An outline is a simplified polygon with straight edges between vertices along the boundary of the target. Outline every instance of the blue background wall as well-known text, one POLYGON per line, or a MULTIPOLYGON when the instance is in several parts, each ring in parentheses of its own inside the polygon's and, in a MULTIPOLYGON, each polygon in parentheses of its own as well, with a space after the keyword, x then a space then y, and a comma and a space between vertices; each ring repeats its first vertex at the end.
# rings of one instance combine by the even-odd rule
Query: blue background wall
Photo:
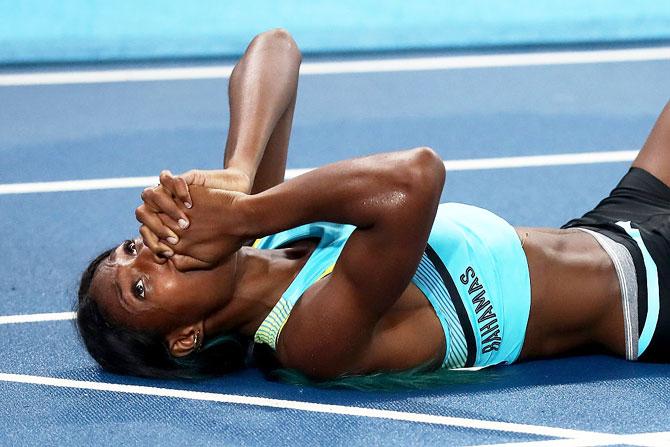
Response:
POLYGON ((187 1, 169 0, 0 0, 0 63, 36 63, 54 61, 90 61, 237 56, 254 34, 267 28, 280 26, 291 30, 305 52, 371 51, 460 47, 670 39, 670 0, 527 0, 411 1, 331 0, 327 1, 289 0, 214 0, 187 1))

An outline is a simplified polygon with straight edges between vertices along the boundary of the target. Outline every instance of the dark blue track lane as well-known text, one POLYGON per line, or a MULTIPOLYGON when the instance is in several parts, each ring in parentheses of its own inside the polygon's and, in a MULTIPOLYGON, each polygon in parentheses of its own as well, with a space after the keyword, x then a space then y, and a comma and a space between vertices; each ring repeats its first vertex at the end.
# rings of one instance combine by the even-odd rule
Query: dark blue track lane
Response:
MULTIPOLYGON (((0 315, 70 310, 74 301, 79 274, 97 253, 137 234, 138 225, 134 217, 134 209, 139 203, 140 189, 129 189, 16 195, 0 195, 0 228, 12 228, 11 235, 0 236, 0 250, 7 262, 0 263, 0 315)), ((455 172, 448 173, 442 201, 455 201, 478 205, 492 210, 505 218, 514 225, 558 226, 592 207, 611 190, 627 169, 627 163, 455 172), (552 208, 546 211, 547 204, 552 208)))
MULTIPOLYGON (((302 168, 372 152, 429 144, 447 159, 638 149, 670 94, 669 61, 651 62, 409 73, 305 76, 301 80, 289 168, 302 168)), ((527 363, 475 373, 473 382, 420 392, 368 393, 319 390, 266 382, 253 370, 214 380, 198 382, 163 382, 114 376, 101 372, 82 350, 70 321, 0 325, 0 372, 269 397, 625 434, 669 430, 668 397, 670 393, 670 366, 637 364, 606 357, 585 357, 527 363)), ((175 171, 220 165, 227 121, 225 80, 0 88, 0 183, 155 175, 165 167, 175 171)), ((0 382, 0 444, 143 445, 153 444, 254 445, 282 444, 387 445, 429 444, 456 445, 542 440, 537 436, 296 411, 0 382)), ((140 189, 128 189, 0 196, 0 316, 71 310, 79 276, 87 261, 98 252, 137 232, 133 209, 139 202, 140 189)), ((558 226, 594 206, 627 171, 627 163, 449 172, 442 200, 470 203, 491 209, 515 225, 558 226)))
MULTIPOLYGON (((303 76, 301 81, 289 162, 291 168, 313 167, 339 159, 393 149, 430 145, 448 159, 628 149, 639 148, 670 93, 670 61, 651 62, 394 73, 303 76)), ((12 87, 0 88, 0 183, 150 175, 166 167, 179 171, 198 166, 217 166, 221 161, 227 121, 226 80, 203 80, 199 81, 147 82, 88 85, 12 87)))

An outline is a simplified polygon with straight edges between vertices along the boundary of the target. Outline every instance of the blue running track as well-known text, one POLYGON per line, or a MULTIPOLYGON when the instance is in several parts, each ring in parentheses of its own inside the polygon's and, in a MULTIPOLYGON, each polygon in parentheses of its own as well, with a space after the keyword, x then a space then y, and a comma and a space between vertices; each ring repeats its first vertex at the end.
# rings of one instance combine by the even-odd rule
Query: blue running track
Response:
MULTIPOLYGON (((138 231, 134 215, 141 187, 0 195, 0 333, 0 445, 466 445, 541 442, 532 445, 593 445, 670 445, 670 365, 635 364, 601 355, 525 363, 476 372, 474 382, 426 391, 375 393, 319 390, 266 382, 253 370, 203 382, 157 381, 120 377, 102 372, 81 348, 71 320, 15 323, 16 315, 48 314, 47 319, 72 309, 79 274, 94 255, 138 231)), ((432 146, 447 160, 639 150, 658 113, 670 97, 670 60, 416 71, 302 75, 288 168, 307 168, 362 154, 423 145, 432 146)), ((10 184, 156 175, 163 167, 178 172, 194 167, 212 168, 220 165, 228 117, 225 79, 0 86, 0 192, 10 184)), ((579 164, 449 171, 442 200, 476 204, 491 209, 516 225, 557 226, 593 207, 627 171, 628 161, 579 164)))

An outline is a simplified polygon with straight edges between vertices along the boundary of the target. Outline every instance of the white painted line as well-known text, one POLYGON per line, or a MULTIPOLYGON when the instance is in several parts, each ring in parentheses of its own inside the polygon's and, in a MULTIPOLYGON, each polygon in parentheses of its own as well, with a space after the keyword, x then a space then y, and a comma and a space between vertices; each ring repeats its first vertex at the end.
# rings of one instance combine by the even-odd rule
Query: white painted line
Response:
POLYGON ((607 435, 602 433, 542 426, 463 418, 360 407, 287 400, 250 396, 191 391, 187 390, 142 386, 64 379, 40 376, 0 373, 0 381, 78 389, 123 393, 138 395, 176 398, 269 408, 296 410, 300 411, 362 417, 449 426, 483 430, 488 430, 553 437, 574 438, 596 435, 607 435))
POLYGON ((495 444, 483 444, 475 447, 584 447, 599 446, 622 445, 629 445, 649 447, 667 447, 670 443, 670 432, 659 432, 655 433, 649 433, 627 434, 620 435, 614 434, 592 434, 577 438, 524 442, 514 442, 495 444))
POLYGON ((485 68, 530 66, 547 66, 554 65, 649 61, 670 59, 670 47, 656 47, 654 48, 641 48, 606 50, 561 51, 479 55, 431 57, 388 59, 312 63, 305 63, 301 69, 301 74, 332 74, 389 72, 443 70, 485 68))
MULTIPOLYGON (((500 67, 539 66, 649 61, 670 59, 670 47, 622 49, 540 52, 476 55, 360 60, 325 62, 306 62, 302 64, 301 75, 310 75, 368 73, 489 68, 500 67)), ((91 84, 125 82, 170 81, 229 78, 232 69, 232 65, 211 66, 122 69, 55 72, 40 72, 8 74, 0 75, 0 86, 58 85, 69 84, 91 84)))
POLYGON ((515 442, 495 444, 482 444, 474 447, 578 447, 601 446, 605 446, 621 444, 621 438, 617 435, 595 435, 586 437, 554 440, 523 442, 515 442))
POLYGON ((76 312, 53 312, 51 313, 25 314, 9 315, 0 316, 0 325, 11 324, 34 323, 56 321, 68 321, 76 318, 76 312))
POLYGON ((56 321, 71 320, 75 318, 75 312, 57 312, 55 313, 42 313, 36 314, 14 315, 0 316, 0 324, 6 324, 29 323, 37 322, 56 321))
MULTIPOLYGON (((591 152, 547 155, 540 155, 454 160, 448 160, 444 162, 447 171, 484 170, 535 167, 621 162, 629 162, 633 160, 638 152, 634 150, 591 152)), ((144 187, 158 183, 158 177, 143 177, 109 178, 98 179, 24 183, 0 184, 0 195, 94 190, 144 187)), ((287 169, 285 178, 291 178, 310 171, 315 168, 307 168, 303 169, 287 169)))
POLYGON ((94 190, 144 187, 157 184, 159 180, 157 176, 149 176, 147 177, 101 178, 103 179, 75 180, 44 182, 18 183, 0 184, 0 195, 9 194, 17 194, 55 192, 79 191, 94 190))
POLYGON ((535 167, 589 164, 619 162, 631 162, 636 156, 639 151, 633 150, 624 150, 620 151, 591 152, 544 155, 505 157, 488 158, 457 160, 448 160, 444 162, 447 171, 482 170, 535 167))
MULTIPOLYGON (((670 430, 665 432, 643 433, 634 435, 636 437, 648 439, 650 442, 656 442, 665 447, 670 446, 670 430)), ((629 435, 632 437, 633 435, 629 435)))
POLYGON ((174 81, 206 79, 224 79, 230 76, 233 66, 208 66, 204 67, 156 68, 119 69, 76 71, 23 73, 15 74, 0 74, 0 87, 8 87, 42 85, 93 84, 137 82, 174 81))

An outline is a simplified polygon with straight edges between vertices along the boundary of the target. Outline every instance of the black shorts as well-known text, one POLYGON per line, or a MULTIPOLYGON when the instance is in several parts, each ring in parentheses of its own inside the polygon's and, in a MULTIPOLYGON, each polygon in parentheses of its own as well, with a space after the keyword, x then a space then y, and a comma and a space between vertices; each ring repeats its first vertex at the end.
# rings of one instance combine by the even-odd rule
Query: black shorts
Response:
POLYGON ((638 337, 642 334, 645 324, 654 320, 653 316, 658 308, 658 320, 653 330, 650 342, 638 359, 643 361, 670 362, 670 188, 647 171, 632 167, 610 194, 593 209, 580 218, 571 220, 560 228, 582 227, 598 232, 623 245, 630 252, 635 268, 637 284, 637 295, 638 337), (631 233, 616 222, 629 222, 633 231, 638 230, 643 243, 636 242, 631 233), (658 275, 649 276, 654 270, 654 266, 658 275))

